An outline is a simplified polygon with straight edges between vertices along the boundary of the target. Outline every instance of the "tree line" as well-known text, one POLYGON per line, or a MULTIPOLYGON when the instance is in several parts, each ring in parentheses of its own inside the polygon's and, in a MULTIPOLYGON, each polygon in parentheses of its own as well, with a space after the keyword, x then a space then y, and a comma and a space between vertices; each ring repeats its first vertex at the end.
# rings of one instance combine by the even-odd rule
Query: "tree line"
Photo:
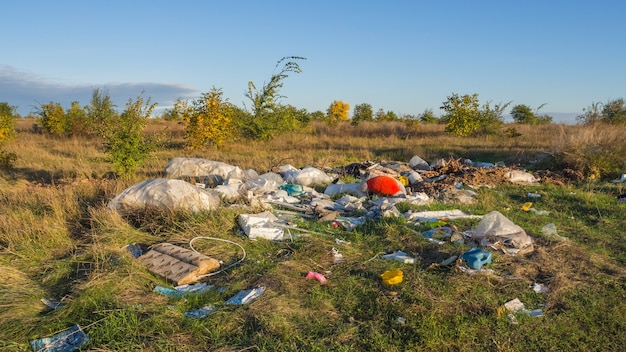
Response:
MULTIPOLYGON (((193 150, 213 145, 218 147, 240 139, 268 139, 305 127, 312 121, 321 120, 332 126, 342 121, 347 121, 356 126, 363 122, 403 121, 408 124, 429 123, 444 124, 447 132, 457 136, 489 135, 499 133, 504 122, 503 114, 512 102, 493 105, 489 102, 481 104, 476 93, 461 95, 453 93, 441 104, 442 115, 438 118, 431 108, 416 116, 410 115, 398 116, 395 112, 381 109, 375 112, 370 104, 362 103, 354 106, 352 118, 349 118, 350 105, 340 100, 333 101, 325 113, 320 111, 312 112, 282 103, 280 91, 289 75, 303 72, 297 61, 307 59, 297 56, 288 56, 279 60, 269 81, 258 88, 253 82, 249 82, 246 94, 251 106, 242 109, 229 102, 223 96, 221 89, 213 88, 196 99, 188 100, 178 99, 172 108, 165 110, 161 117, 166 120, 178 120, 185 124, 185 147, 193 150)), ((42 103, 35 112, 45 133, 62 136, 81 135, 102 137, 104 149, 119 175, 128 175, 134 171, 158 144, 158 138, 146 136, 141 133, 157 104, 141 96, 129 100, 121 113, 117 112, 107 92, 95 89, 89 104, 83 107, 75 100, 66 110, 57 102, 42 103)), ((593 103, 576 118, 583 124, 605 123, 616 124, 626 124, 626 103, 620 98, 603 103, 593 103)), ((0 102, 0 166, 9 167, 15 160, 15 155, 4 151, 4 145, 14 137, 14 119, 20 117, 13 106, 6 102, 0 102)), ((545 104, 534 109, 524 104, 517 104, 509 111, 515 123, 538 125, 552 123, 552 117, 538 112, 545 104)))

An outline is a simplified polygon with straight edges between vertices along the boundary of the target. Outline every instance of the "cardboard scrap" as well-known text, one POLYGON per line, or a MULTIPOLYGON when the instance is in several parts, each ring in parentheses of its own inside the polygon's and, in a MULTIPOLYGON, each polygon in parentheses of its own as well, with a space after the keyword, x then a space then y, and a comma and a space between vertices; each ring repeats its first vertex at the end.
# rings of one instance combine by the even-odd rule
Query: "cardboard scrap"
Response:
POLYGON ((196 282, 204 275, 219 268, 220 264, 217 260, 197 252, 167 243, 153 245, 148 252, 138 258, 143 265, 152 273, 163 277, 180 285, 191 284, 196 282))

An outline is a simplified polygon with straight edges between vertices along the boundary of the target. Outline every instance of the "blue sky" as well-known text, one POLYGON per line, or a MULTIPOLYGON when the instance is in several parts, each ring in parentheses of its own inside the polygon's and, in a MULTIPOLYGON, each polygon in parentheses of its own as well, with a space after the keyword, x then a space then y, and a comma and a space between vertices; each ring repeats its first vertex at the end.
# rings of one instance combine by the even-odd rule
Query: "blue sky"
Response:
POLYGON ((352 106, 368 102, 374 109, 417 115, 430 108, 439 116, 441 103, 451 94, 479 94, 479 102, 525 104, 554 115, 557 122, 575 122, 574 116, 593 103, 626 97, 626 1, 503 1, 463 0, 455 1, 283 0, 174 1, 148 0, 69 1, 4 0, 1 7, 0 39, 0 100, 18 107, 18 112, 25 116, 41 103, 58 102, 67 108, 72 100, 87 106, 94 88, 106 89, 118 107, 143 93, 163 110, 178 98, 194 99, 214 87, 222 89, 225 98, 242 108, 249 104, 244 94, 250 80, 259 87, 270 79, 279 58, 292 55, 306 57, 299 64, 304 72, 290 75, 284 82, 282 103, 313 111, 325 111, 334 100, 342 100, 352 106))

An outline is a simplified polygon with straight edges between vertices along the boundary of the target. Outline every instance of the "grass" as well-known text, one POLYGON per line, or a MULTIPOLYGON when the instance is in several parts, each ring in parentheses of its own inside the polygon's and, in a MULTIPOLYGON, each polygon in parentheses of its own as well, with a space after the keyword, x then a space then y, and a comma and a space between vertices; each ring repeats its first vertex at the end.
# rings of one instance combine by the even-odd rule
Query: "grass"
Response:
MULTIPOLYGON (((480 350, 499 351, 547 350, 620 351, 626 344, 626 237, 625 204, 615 197, 624 193, 623 185, 607 182, 626 169, 618 136, 625 128, 569 126, 514 126, 521 136, 513 138, 501 137, 454 138, 445 134, 441 125, 420 125, 410 128, 402 124, 339 124, 335 129, 316 123, 308 130, 263 142, 243 142, 192 153, 181 149, 181 125, 154 120, 146 133, 169 132, 172 139, 131 179, 114 179, 107 176, 113 167, 105 162, 97 140, 51 138, 31 131, 32 120, 18 122, 18 142, 7 147, 19 156, 14 169, 2 171, 0 181, 0 268, 5 280, 0 281, 0 350, 27 351, 29 340, 48 336, 80 323, 90 338, 84 349, 98 350, 189 351, 328 351, 480 350), (181 156, 200 157, 265 172, 287 163, 297 166, 336 167, 366 160, 395 160, 407 162, 414 154, 429 160, 452 157, 491 162, 501 161, 529 168, 550 168, 554 171, 580 166, 590 178, 567 184, 542 183, 538 186, 505 185, 480 189, 476 204, 457 206, 435 202, 429 206, 402 206, 403 210, 416 209, 430 210, 459 208, 480 215, 497 209, 535 239, 535 252, 513 257, 494 252, 493 275, 463 273, 456 268, 432 265, 468 249, 468 245, 433 245, 411 232, 403 219, 389 218, 368 222, 349 233, 302 218, 298 224, 319 233, 282 242, 250 241, 242 237, 236 220, 243 208, 225 207, 213 213, 193 214, 164 211, 147 212, 124 218, 106 208, 106 202, 134 183, 161 175, 168 158, 181 156), (171 285, 148 272, 122 248, 129 243, 153 244, 165 241, 185 246, 197 235, 233 240, 244 246, 248 256, 241 264, 206 281, 220 289, 181 299, 165 297, 152 291, 156 285, 171 285), (498 308, 517 297, 531 309, 544 308, 544 316, 537 318, 518 316, 518 324, 511 324, 498 308), (268 288, 258 300, 246 306, 226 306, 223 302, 240 290, 259 286, 268 288), (377 259, 386 250, 402 250, 419 258, 414 265, 377 259), (384 286, 379 275, 394 268, 405 272, 402 285, 384 286), (211 303, 220 309, 206 318, 198 320, 185 317, 183 313, 211 303), (520 210, 530 191, 543 196, 532 200, 536 209, 551 211, 547 216, 520 210), (560 235, 570 238, 564 243, 542 235, 541 227, 554 222, 560 235), (47 311, 40 298, 57 298, 66 304, 60 309, 47 311), (328 285, 303 278, 308 271, 327 273, 328 285), (546 295, 532 291, 532 283, 544 283, 551 291, 546 295), (335 246, 345 259, 336 264, 330 251, 335 246), (602 155, 602 163, 595 162, 589 155, 602 155), (351 242, 346 245, 336 244, 335 237, 351 242)), ((200 239, 193 245, 202 252, 230 263, 241 256, 236 248, 223 243, 200 239)), ((479 220, 454 221, 462 231, 475 227, 479 220)))

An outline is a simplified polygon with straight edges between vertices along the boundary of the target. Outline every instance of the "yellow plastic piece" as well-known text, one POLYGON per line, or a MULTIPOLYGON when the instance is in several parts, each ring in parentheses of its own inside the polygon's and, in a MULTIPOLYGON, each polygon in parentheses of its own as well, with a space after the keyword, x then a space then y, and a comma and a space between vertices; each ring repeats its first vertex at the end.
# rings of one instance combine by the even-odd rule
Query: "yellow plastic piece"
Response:
POLYGON ((403 176, 399 176, 398 179, 404 186, 408 186, 409 185, 409 181, 407 177, 403 176))
POLYGON ((522 205, 522 210, 527 211, 529 211, 533 204, 532 202, 527 202, 522 205))
POLYGON ((401 270, 397 269, 395 270, 389 270, 383 273, 381 276, 383 283, 389 285, 394 285, 399 284, 402 282, 403 278, 403 273, 401 270))

